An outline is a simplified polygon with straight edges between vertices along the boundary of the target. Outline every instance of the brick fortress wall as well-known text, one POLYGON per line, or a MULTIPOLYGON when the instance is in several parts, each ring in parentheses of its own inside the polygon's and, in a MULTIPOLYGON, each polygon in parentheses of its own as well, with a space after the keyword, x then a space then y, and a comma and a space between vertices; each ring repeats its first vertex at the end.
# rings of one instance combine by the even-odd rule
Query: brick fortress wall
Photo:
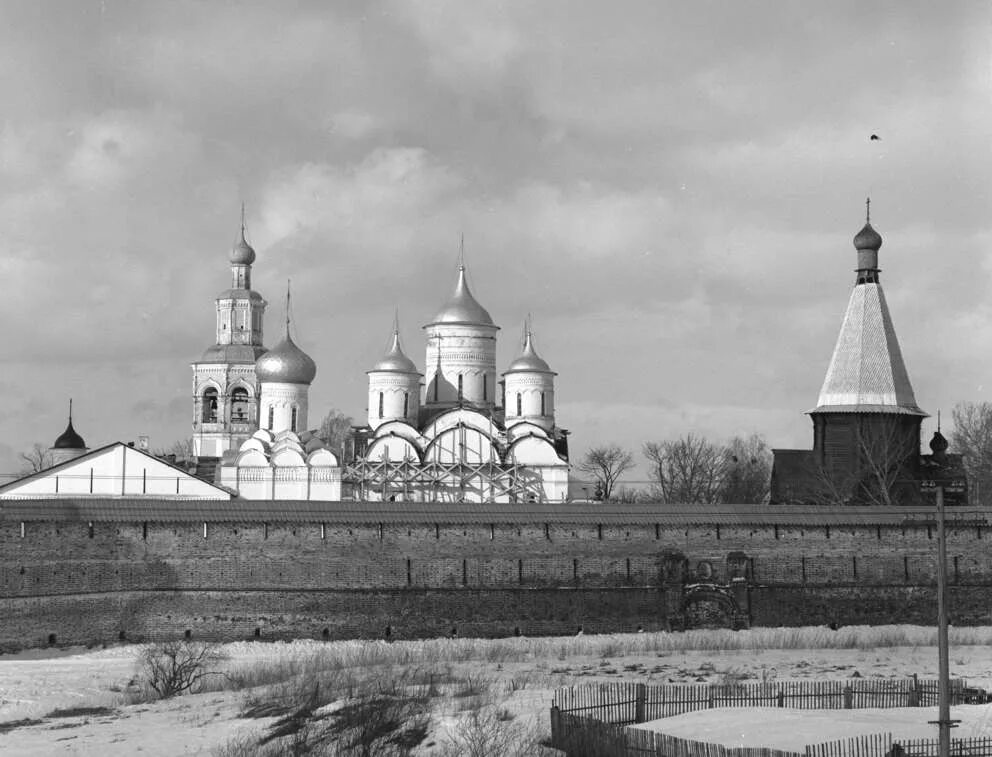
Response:
MULTIPOLYGON (((456 628, 459 635, 497 636, 589 632, 648 630, 733 621, 719 610, 730 602, 749 624, 766 626, 835 623, 935 622, 936 533, 931 514, 922 509, 859 511, 855 523, 839 524, 837 514, 804 514, 800 523, 741 522, 789 519, 785 508, 751 509, 755 516, 695 509, 677 515, 645 507, 633 513, 554 511, 528 513, 501 505, 476 506, 471 522, 457 523, 459 513, 437 507, 449 522, 390 522, 402 503, 381 503, 388 512, 359 515, 328 513, 326 522, 314 522, 312 512, 270 523, 249 512, 244 520, 196 520, 187 512, 176 522, 128 517, 91 520, 85 508, 27 509, 4 507, 0 528, 0 648, 183 636, 217 639, 274 638, 383 638, 388 626, 393 639, 443 635, 456 628)), ((952 621, 958 624, 989 623, 992 594, 992 533, 982 513, 961 511, 949 522, 948 557, 952 621)), ((170 505, 159 502, 156 517, 170 505)))

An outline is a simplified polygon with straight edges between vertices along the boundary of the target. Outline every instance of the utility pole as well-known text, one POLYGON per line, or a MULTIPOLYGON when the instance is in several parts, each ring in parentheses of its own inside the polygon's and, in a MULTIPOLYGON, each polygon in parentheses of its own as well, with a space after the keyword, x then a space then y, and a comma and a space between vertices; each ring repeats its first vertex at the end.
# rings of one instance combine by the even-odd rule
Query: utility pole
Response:
POLYGON ((946 540, 943 486, 938 482, 936 492, 938 537, 937 592, 938 616, 938 654, 939 658, 938 689, 938 757, 950 757, 950 730, 960 721, 950 720, 949 701, 950 690, 949 679, 948 623, 946 595, 946 540))

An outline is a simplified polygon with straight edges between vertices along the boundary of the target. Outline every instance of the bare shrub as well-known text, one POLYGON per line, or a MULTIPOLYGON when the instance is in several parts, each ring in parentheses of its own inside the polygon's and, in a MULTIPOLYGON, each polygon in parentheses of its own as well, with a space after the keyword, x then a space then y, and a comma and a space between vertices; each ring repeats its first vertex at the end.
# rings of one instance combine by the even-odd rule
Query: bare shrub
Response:
POLYGON ((501 713, 473 711, 459 721, 447 738, 447 743, 441 754, 445 757, 529 757, 545 754, 551 755, 557 753, 544 748, 540 743, 542 735, 533 723, 530 726, 501 717, 501 713))
POLYGON ((158 698, 167 698, 186 693, 198 693, 209 678, 222 675, 218 668, 227 658, 218 645, 184 639, 148 645, 142 648, 137 659, 138 676, 142 682, 158 698))

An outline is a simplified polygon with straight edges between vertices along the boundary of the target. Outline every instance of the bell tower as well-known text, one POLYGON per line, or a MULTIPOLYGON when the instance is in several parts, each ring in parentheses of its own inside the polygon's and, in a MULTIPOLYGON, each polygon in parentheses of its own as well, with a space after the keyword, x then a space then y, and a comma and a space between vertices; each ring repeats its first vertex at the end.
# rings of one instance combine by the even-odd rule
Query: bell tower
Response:
POLYGON ((240 232, 229 254, 232 278, 230 288, 220 293, 215 300, 216 326, 215 341, 192 366, 193 376, 193 454, 200 461, 220 458, 228 449, 236 449, 257 429, 258 385, 255 373, 255 363, 266 351, 263 345, 263 319, 266 303, 260 294, 251 289, 251 269, 256 257, 255 250, 246 242, 244 205, 243 205, 240 232))

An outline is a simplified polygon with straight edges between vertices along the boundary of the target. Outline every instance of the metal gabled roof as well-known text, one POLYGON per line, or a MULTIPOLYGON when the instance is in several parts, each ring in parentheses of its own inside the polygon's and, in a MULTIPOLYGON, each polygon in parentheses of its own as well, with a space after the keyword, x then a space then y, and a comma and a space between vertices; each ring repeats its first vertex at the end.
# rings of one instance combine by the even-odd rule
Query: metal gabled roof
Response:
MULTIPOLYGON (((902 525, 909 521, 931 522, 935 516, 934 507, 857 507, 829 508, 816 506, 623 504, 574 502, 568 503, 530 503, 346 502, 236 500, 172 500, 144 498, 62 498, 0 501, 0 520, 7 522, 188 522, 374 524, 513 524, 642 525, 672 527, 717 525, 742 527, 778 525, 801 527, 902 525)), ((992 523, 989 509, 954 507, 947 514, 948 522, 992 523)))
POLYGON ((812 412, 866 412, 926 415, 917 405, 881 285, 877 283, 861 283, 854 287, 818 400, 817 406, 812 412))

